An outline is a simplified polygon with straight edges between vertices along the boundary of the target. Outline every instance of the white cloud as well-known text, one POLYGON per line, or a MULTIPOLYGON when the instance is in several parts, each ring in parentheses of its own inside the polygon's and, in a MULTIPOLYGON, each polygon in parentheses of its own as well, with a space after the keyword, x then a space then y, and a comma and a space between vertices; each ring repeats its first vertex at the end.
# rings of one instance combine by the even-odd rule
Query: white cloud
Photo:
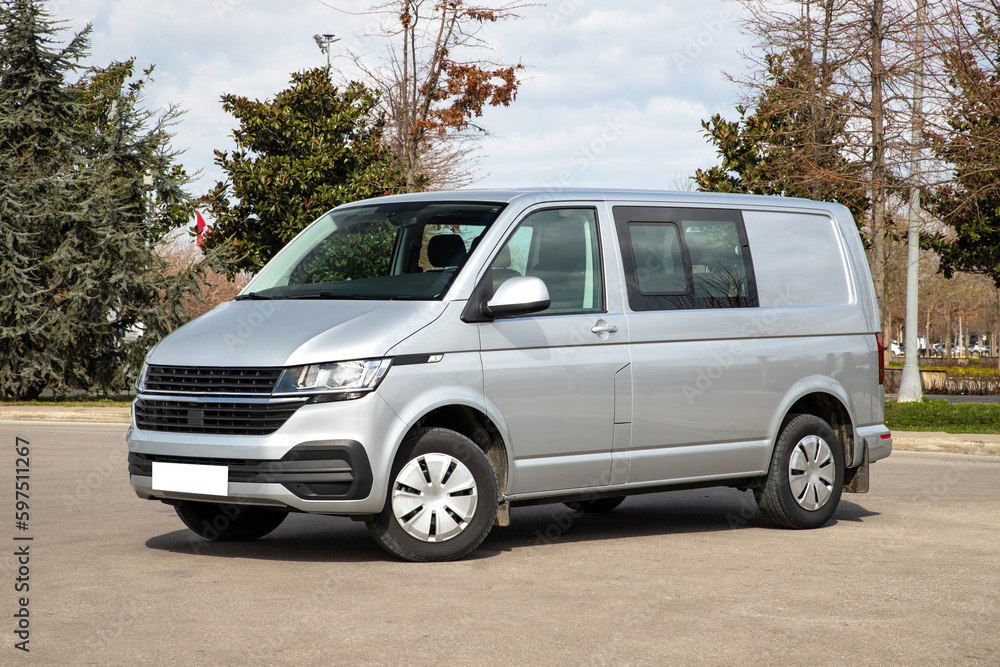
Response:
MULTIPOLYGON (((500 23, 486 33, 499 62, 524 62, 529 68, 515 104, 508 108, 490 109, 480 121, 493 135, 482 142, 481 173, 488 174, 476 187, 548 184, 568 174, 574 184, 626 187, 665 187, 714 160, 701 132, 700 121, 717 112, 730 115, 739 93, 719 72, 741 68, 738 49, 748 47, 733 21, 734 5, 721 0, 707 0, 694 6, 687 0, 633 0, 613 6, 596 0, 556 0, 526 11, 523 20, 500 23)), ((213 166, 213 149, 230 149, 234 120, 222 111, 219 99, 223 92, 266 99, 287 86, 291 73, 326 62, 311 36, 315 33, 334 33, 343 39, 332 47, 340 55, 351 49, 371 59, 383 45, 364 36, 376 30, 372 17, 361 13, 374 3, 363 0, 327 0, 341 12, 314 0, 170 0, 53 0, 46 5, 76 30, 93 21, 92 62, 100 64, 135 56, 139 65, 156 64, 155 82, 147 92, 151 108, 176 103, 189 110, 176 129, 175 148, 186 151, 182 160, 190 171, 204 171, 193 191, 201 195, 222 175, 213 166)))

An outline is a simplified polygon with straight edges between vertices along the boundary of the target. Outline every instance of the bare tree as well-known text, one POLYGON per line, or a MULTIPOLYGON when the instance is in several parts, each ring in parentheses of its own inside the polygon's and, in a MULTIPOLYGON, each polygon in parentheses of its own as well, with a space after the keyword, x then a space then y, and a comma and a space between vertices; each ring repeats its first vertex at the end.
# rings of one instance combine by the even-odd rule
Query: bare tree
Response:
MULTIPOLYGON (((869 258, 886 341, 891 340, 892 313, 887 312, 887 236, 899 231, 913 187, 918 184, 912 165, 929 152, 924 127, 939 125, 945 97, 943 55, 954 42, 948 28, 957 0, 937 4, 925 19, 912 0, 799 0, 778 4, 763 0, 739 0, 749 11, 743 29, 756 38, 755 50, 746 56, 756 63, 756 76, 740 81, 753 99, 760 100, 760 92, 773 85, 773 59, 783 57, 804 57, 816 73, 807 85, 794 85, 770 117, 780 117, 779 111, 794 112, 795 123, 785 125, 796 131, 785 151, 798 166, 798 182, 827 182, 826 188, 812 187, 807 196, 829 200, 858 187, 864 194, 864 205, 852 206, 869 244, 869 258), (930 90, 926 104, 913 103, 916 78, 938 84, 916 86, 920 90, 930 90), (921 38, 920 25, 937 25, 931 40, 921 38)), ((939 165, 937 173, 942 176, 947 170, 939 165)))
MULTIPOLYGON (((195 297, 189 296, 181 303, 189 321, 211 310, 221 303, 232 300, 249 282, 251 275, 245 272, 236 273, 230 280, 225 273, 207 267, 200 293, 195 297)), ((202 250, 193 243, 191 237, 186 235, 178 235, 159 245, 156 250, 157 254, 168 262, 167 275, 173 275, 184 271, 201 260, 203 256, 202 250)))
POLYGON ((408 193, 427 188, 457 187, 471 182, 475 173, 469 162, 477 139, 487 132, 475 122, 487 106, 509 106, 515 99, 524 65, 498 63, 488 58, 475 58, 475 54, 491 50, 484 37, 484 29, 491 24, 520 17, 518 12, 532 5, 518 0, 491 5, 476 5, 460 0, 389 0, 373 7, 368 13, 379 18, 381 27, 378 35, 387 45, 380 61, 368 64, 358 52, 348 56, 367 84, 379 92, 389 125, 387 132, 390 147, 402 168, 408 193))

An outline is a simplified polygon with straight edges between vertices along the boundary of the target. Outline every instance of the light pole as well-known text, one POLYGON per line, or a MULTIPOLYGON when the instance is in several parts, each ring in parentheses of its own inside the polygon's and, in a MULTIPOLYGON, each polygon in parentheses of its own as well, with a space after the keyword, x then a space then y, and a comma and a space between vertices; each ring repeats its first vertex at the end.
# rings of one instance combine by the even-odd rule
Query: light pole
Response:
POLYGON ((916 0, 917 16, 916 41, 920 52, 913 85, 912 158, 910 174, 911 180, 910 188, 907 257, 907 279, 905 325, 905 360, 898 392, 898 402, 914 402, 922 400, 922 386, 918 363, 919 354, 918 343, 919 336, 918 327, 918 281, 920 220, 920 191, 918 182, 920 170, 920 144, 921 138, 920 123, 923 106, 923 70, 924 24, 926 9, 926 0, 916 0))
POLYGON ((320 50, 326 54, 328 67, 329 67, 331 63, 330 46, 335 42, 340 41, 340 38, 335 37, 333 34, 315 34, 313 38, 320 50))

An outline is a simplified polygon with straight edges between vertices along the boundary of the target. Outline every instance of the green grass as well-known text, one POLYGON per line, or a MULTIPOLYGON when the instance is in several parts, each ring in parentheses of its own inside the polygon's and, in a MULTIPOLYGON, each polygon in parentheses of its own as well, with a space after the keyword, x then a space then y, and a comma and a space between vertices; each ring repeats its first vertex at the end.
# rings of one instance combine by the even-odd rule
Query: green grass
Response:
MULTIPOLYGON (((946 372, 953 377, 977 377, 984 378, 1000 376, 1000 371, 994 363, 987 367, 975 365, 963 366, 955 365, 951 366, 935 365, 919 365, 920 371, 942 371, 946 372)), ((892 362, 887 368, 899 369, 903 367, 902 363, 892 362)))
POLYGON ((4 399, 0 400, 0 406, 13 406, 17 405, 42 406, 87 407, 131 407, 132 397, 125 394, 119 395, 100 396, 88 395, 58 396, 46 396, 31 400, 22 400, 4 399))
POLYGON ((887 400, 885 412, 887 425, 891 430, 914 431, 941 431, 949 433, 1000 433, 1000 404, 955 403, 950 405, 945 399, 915 403, 899 403, 887 400))

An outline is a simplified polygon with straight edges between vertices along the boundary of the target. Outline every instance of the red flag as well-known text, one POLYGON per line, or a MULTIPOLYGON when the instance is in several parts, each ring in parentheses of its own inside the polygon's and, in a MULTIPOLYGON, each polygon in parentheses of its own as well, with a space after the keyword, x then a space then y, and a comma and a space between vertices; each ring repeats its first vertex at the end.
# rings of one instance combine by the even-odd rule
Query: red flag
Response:
POLYGON ((196 243, 197 247, 202 247, 203 243, 203 237, 207 230, 207 226, 200 212, 196 210, 196 228, 197 232, 196 243))

